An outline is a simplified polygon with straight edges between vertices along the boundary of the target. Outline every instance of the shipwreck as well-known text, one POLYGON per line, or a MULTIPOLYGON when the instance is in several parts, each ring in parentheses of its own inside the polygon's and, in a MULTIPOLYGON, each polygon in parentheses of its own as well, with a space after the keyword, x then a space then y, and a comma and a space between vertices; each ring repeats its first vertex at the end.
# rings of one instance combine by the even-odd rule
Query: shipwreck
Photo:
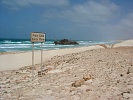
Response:
POLYGON ((66 39, 61 39, 63 40, 55 41, 54 40, 54 44, 59 45, 57 44, 62 45, 78 45, 79 43, 78 42, 66 39))

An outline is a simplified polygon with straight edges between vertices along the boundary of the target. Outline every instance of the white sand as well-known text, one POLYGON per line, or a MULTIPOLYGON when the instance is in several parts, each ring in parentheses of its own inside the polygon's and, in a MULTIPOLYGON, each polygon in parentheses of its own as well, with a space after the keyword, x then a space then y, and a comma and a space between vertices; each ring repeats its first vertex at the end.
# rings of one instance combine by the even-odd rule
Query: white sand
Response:
MULTIPOLYGON (((13 70, 18 69, 22 67, 32 65, 32 52, 26 52, 24 53, 8 54, 4 55, 0 55, 0 71, 9 70, 13 70)), ((43 51, 43 61, 50 59, 50 58, 58 55, 59 56, 71 53, 75 53, 84 51, 94 49, 103 48, 100 46, 91 46, 87 47, 75 48, 63 49, 55 50, 43 51)), ((34 64, 38 64, 41 63, 41 51, 35 51, 34 54, 34 64)))
POLYGON ((127 46, 133 46, 133 40, 128 40, 124 41, 120 43, 115 44, 114 47, 127 46))

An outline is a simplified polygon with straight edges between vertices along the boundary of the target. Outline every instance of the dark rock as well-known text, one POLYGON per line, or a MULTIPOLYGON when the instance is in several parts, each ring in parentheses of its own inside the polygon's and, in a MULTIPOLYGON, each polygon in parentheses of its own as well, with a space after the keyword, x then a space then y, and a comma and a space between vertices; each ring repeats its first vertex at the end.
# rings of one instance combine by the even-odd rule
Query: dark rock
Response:
POLYGON ((58 45, 56 44, 63 45, 78 45, 79 43, 78 42, 66 39, 63 39, 59 41, 54 41, 55 44, 58 45))
POLYGON ((19 72, 16 72, 16 74, 19 74, 19 72))
POLYGON ((46 70, 38 71, 38 76, 41 77, 44 75, 46 75, 47 72, 48 74, 49 69, 44 69, 46 70))
POLYGON ((120 74, 121 77, 123 77, 123 74, 120 74))

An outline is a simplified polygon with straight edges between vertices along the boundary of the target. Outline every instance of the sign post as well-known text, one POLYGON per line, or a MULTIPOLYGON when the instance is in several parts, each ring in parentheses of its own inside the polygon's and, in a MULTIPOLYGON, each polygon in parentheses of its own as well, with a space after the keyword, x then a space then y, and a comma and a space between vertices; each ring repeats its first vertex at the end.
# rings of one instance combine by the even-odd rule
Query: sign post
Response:
POLYGON ((37 42, 41 42, 41 70, 42 72, 43 63, 42 65, 43 60, 43 56, 42 47, 43 42, 45 42, 45 34, 41 32, 31 32, 30 38, 32 43, 32 75, 34 78, 34 43, 37 42))
POLYGON ((34 77, 34 41, 32 44, 32 77, 34 77))
POLYGON ((43 61, 43 57, 42 46, 42 41, 41 43, 41 73, 42 71, 43 64, 42 63, 43 61))

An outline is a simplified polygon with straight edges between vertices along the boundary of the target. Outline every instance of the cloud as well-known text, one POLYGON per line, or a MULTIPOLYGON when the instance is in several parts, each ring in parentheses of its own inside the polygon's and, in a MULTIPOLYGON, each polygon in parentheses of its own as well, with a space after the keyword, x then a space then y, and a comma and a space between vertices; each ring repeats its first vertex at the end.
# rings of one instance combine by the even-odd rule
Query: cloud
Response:
POLYGON ((119 6, 116 5, 110 2, 103 3, 103 2, 88 1, 83 4, 76 4, 73 6, 65 10, 61 10, 60 12, 58 11, 49 11, 47 12, 47 16, 45 17, 50 18, 52 18, 52 15, 54 19, 55 17, 58 18, 65 19, 69 21, 81 23, 98 22, 105 22, 113 18, 118 14, 119 6))
MULTIPOLYGON (((70 7, 67 9, 63 9, 59 11, 55 10, 50 10, 47 12, 45 12, 45 19, 54 19, 65 20, 71 23, 73 25, 69 28, 71 28, 80 36, 79 34, 80 34, 81 32, 85 39, 86 37, 94 34, 100 36, 99 38, 108 39, 124 39, 133 38, 133 13, 129 13, 131 14, 121 16, 121 7, 112 2, 108 1, 109 2, 98 2, 89 0, 89 1, 86 2, 82 4, 75 4, 74 6, 70 7), (80 32, 80 33, 78 32, 79 30, 80 32)), ((70 30, 72 29, 68 29, 70 30)), ((96 36, 95 38, 97 38, 96 36)))
POLYGON ((19 9, 21 7, 25 7, 33 5, 39 5, 44 6, 42 5, 49 6, 65 6, 69 4, 69 1, 67 0, 1 0, 1 3, 5 5, 5 6, 10 8, 13 9, 19 9))
POLYGON ((127 15, 126 18, 125 18, 122 20, 121 21, 119 24, 120 27, 121 25, 124 29, 124 27, 132 28, 133 30, 133 13, 131 13, 127 15))
POLYGON ((99 26, 99 32, 104 33, 102 34, 107 34, 104 36, 112 39, 132 39, 133 37, 133 12, 131 13, 130 13, 124 17, 121 18, 123 19, 121 19, 117 22, 113 24, 108 23, 108 24, 103 25, 99 26))
POLYGON ((133 12, 130 12, 128 15, 124 14, 121 15, 122 12, 121 9, 125 9, 121 7, 123 6, 119 6, 111 1, 112 0, 86 0, 80 4, 75 2, 72 5, 70 1, 71 0, 1 0, 1 3, 10 8, 11 9, 18 9, 31 6, 43 6, 47 8, 42 10, 45 12, 42 15, 39 19, 39 21, 42 25, 43 26, 50 26, 55 28, 53 29, 61 32, 66 32, 66 34, 71 36, 73 34, 67 34, 70 33, 76 34, 77 37, 82 37, 87 39, 89 37, 93 36, 94 38, 113 39, 115 39, 131 38, 129 37, 133 38, 133 12), (99 36, 100 37, 95 37, 95 36, 99 36), (67 31, 66 29, 67 26, 67 31))
POLYGON ((120 34, 122 38, 123 37, 126 37, 126 39, 128 35, 129 38, 133 38, 133 13, 129 13, 126 17, 122 19, 119 23, 113 26, 113 27, 116 31, 117 33, 115 34, 120 34))

